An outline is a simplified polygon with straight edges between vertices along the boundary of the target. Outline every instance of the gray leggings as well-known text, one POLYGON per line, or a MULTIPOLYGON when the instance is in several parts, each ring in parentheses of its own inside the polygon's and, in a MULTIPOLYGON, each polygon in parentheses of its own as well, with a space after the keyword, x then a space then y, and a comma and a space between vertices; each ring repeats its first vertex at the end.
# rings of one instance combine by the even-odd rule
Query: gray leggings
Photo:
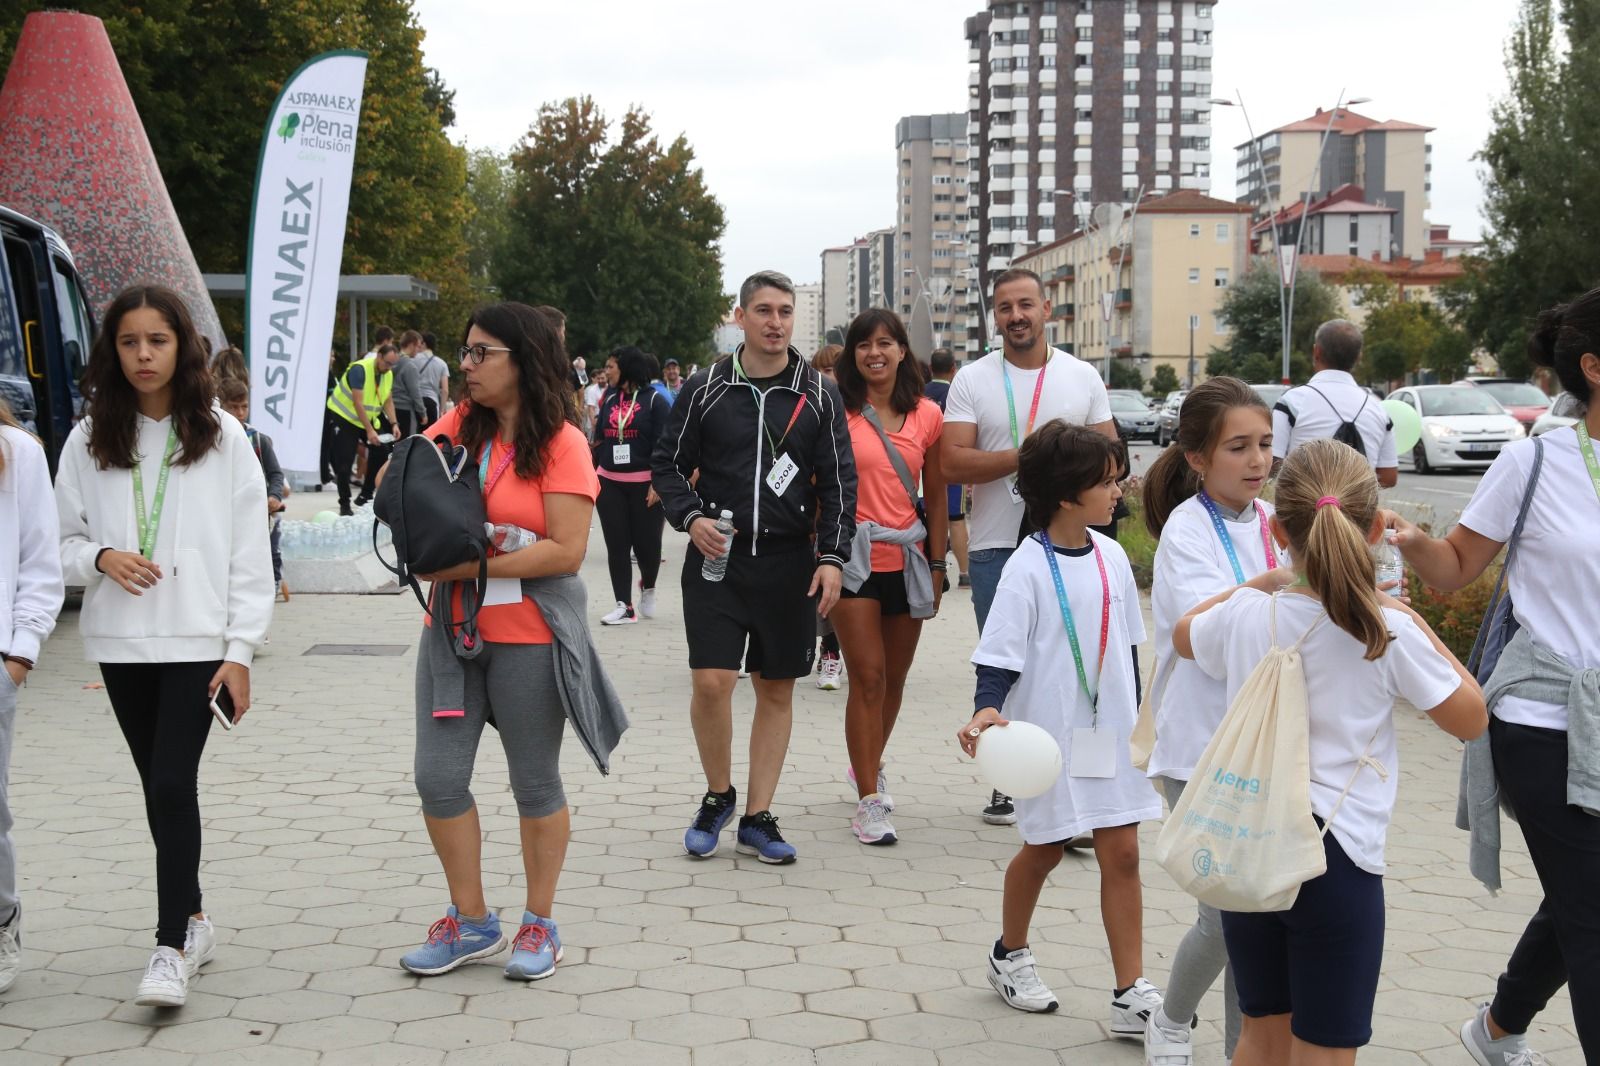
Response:
MULTIPOLYGON (((484 643, 478 658, 464 661, 464 717, 434 718, 431 700, 418 699, 416 715, 415 785, 427 816, 450 819, 467 813, 475 806, 470 785, 479 738, 492 712, 507 759, 512 788, 521 817, 540 818, 557 812, 567 804, 559 773, 559 757, 566 716, 557 694, 551 645, 484 643)), ((427 667, 426 657, 418 657, 419 693, 433 691, 422 676, 427 667)))
MULTIPOLYGON (((1225 1054, 1229 1060, 1233 1057, 1241 1029, 1241 1015, 1223 933, 1220 911, 1201 902, 1197 922, 1183 938, 1174 956, 1168 983, 1164 993, 1163 1011, 1171 1022, 1186 1022, 1195 1015, 1199 1002, 1221 973, 1224 977, 1224 1020, 1225 1054)), ((1175 808, 1184 791, 1185 782, 1161 776, 1159 782, 1171 809, 1175 808)))

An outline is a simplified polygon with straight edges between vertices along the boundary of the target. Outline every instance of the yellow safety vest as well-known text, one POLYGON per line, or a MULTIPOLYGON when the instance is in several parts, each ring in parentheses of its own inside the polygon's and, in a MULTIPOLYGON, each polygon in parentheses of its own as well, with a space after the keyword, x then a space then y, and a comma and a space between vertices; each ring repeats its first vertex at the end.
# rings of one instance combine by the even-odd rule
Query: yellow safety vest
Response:
POLYGON ((348 380, 348 369, 328 399, 327 409, 353 425, 365 429, 368 424, 375 425, 391 394, 393 383, 393 373, 386 371, 379 372, 376 367, 377 357, 375 353, 351 364, 351 368, 359 366, 364 368, 366 384, 362 387, 364 405, 369 419, 365 423, 356 411, 352 389, 348 380))

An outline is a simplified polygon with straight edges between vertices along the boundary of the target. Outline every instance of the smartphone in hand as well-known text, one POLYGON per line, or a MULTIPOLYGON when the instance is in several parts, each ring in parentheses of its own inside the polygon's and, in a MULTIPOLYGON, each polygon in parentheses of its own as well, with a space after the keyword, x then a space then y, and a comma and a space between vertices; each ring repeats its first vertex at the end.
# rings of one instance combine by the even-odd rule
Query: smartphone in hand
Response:
POLYGON ((225 730, 231 730, 235 723, 236 710, 233 699, 226 685, 220 685, 212 697, 209 704, 211 712, 225 730))

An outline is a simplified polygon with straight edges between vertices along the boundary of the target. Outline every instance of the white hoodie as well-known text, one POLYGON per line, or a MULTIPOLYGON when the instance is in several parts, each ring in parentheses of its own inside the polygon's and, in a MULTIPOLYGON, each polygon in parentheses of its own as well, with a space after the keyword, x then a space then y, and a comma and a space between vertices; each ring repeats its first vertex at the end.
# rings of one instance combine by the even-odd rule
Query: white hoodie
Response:
MULTIPOLYGON (((77 424, 61 455, 56 485, 62 562, 67 581, 86 588, 80 623, 86 659, 93 662, 195 662, 221 659, 249 666, 270 625, 274 595, 264 484, 260 465, 239 421, 217 408, 222 427, 218 446, 192 465, 172 465, 152 559, 163 573, 156 585, 136 597, 94 568, 101 550, 139 551, 131 470, 98 468, 88 449, 88 419, 77 424)), ((153 506, 171 419, 156 421, 138 416, 137 445, 147 507, 153 506)))
POLYGON ((4 470, 0 474, 0 652, 37 662, 43 642, 53 630, 64 596, 56 514, 52 506, 50 478, 45 454, 38 441, 21 429, 0 425, 0 447, 4 453, 4 470), (20 521, 22 515, 29 516, 25 526, 20 521))

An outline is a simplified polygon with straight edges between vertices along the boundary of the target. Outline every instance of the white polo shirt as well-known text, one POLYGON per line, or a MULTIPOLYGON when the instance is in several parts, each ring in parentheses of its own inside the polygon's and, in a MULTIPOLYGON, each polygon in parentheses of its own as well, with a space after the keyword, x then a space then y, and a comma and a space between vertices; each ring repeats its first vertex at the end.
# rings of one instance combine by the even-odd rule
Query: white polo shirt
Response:
POLYGON ((1392 423, 1380 400, 1356 382, 1347 371, 1323 370, 1312 377, 1307 385, 1289 389, 1279 400, 1273 410, 1274 458, 1282 459, 1299 444, 1312 439, 1330 439, 1344 421, 1353 421, 1362 437, 1368 462, 1377 469, 1397 467, 1397 454, 1392 423))

